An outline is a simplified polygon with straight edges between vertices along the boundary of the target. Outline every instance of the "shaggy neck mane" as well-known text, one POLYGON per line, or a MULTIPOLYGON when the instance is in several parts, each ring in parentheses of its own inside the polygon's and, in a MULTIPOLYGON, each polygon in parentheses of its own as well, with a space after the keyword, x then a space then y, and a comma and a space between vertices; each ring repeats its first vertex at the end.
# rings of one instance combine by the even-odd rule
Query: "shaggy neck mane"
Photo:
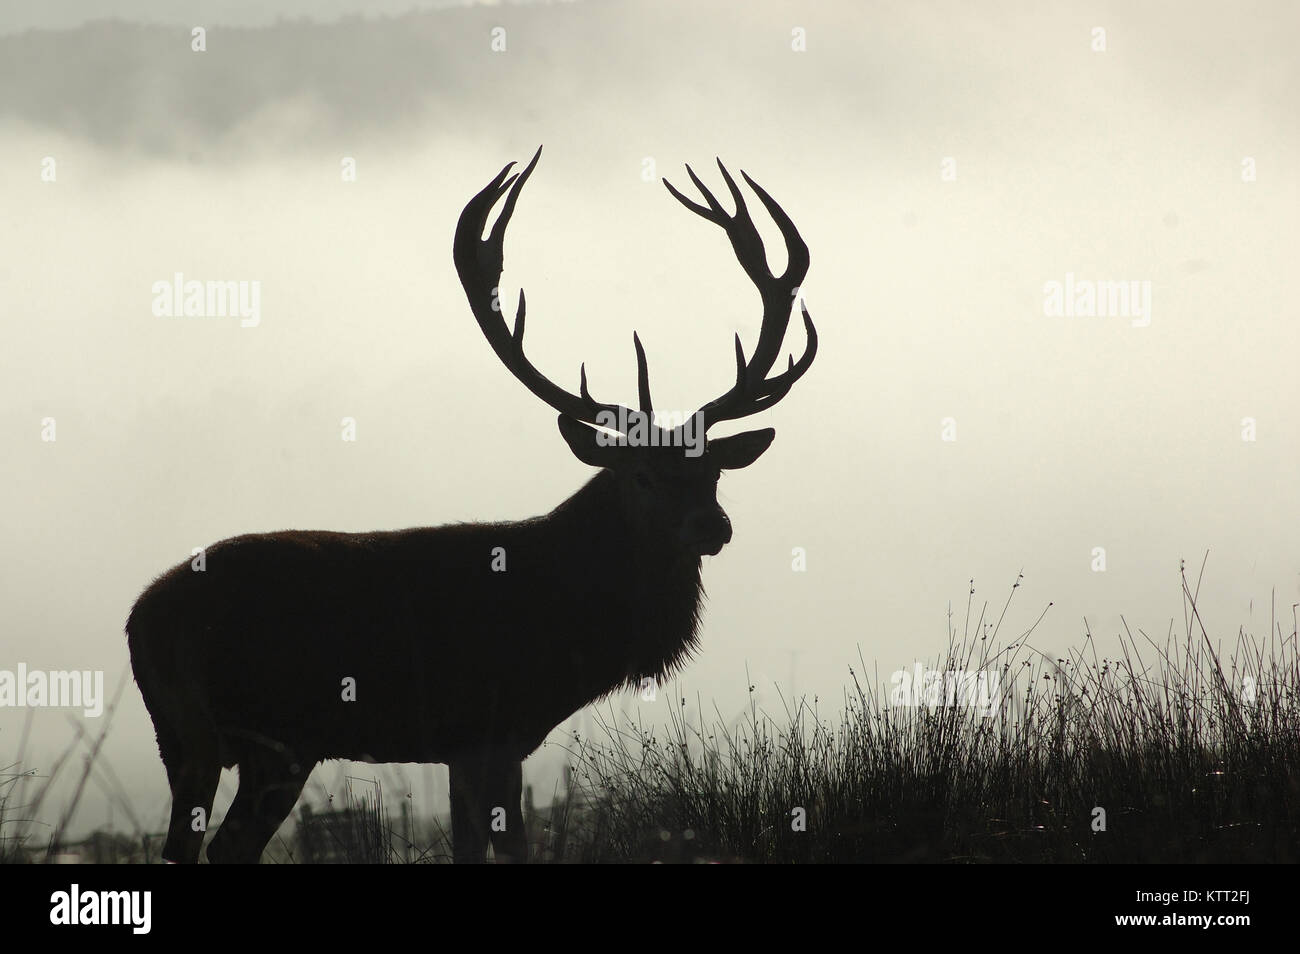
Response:
POLYGON ((621 675, 611 690, 623 684, 635 689, 647 675, 660 681, 671 676, 688 662, 699 644, 697 635, 703 594, 700 557, 682 548, 669 533, 639 532, 627 519, 614 472, 604 469, 545 518, 555 527, 567 572, 579 572, 578 590, 596 616, 591 634, 601 653, 616 656, 621 675))

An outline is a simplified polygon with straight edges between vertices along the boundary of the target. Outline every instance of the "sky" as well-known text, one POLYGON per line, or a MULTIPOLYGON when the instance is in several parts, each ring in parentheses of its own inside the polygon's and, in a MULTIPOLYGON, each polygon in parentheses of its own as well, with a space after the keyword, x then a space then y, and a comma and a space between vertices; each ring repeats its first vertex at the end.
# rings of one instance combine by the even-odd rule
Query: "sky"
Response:
MULTIPOLYGON (((750 174, 790 213, 812 252, 803 294, 821 337, 815 365, 779 406, 731 428, 776 427, 778 439, 758 464, 724 477, 718 494, 736 529, 732 543, 706 562, 702 650, 674 690, 649 703, 624 694, 612 706, 657 722, 679 694, 708 717, 745 712, 750 683, 768 711, 804 695, 833 712, 860 658, 882 677, 946 649, 951 605, 959 629, 970 589, 997 614, 1019 578, 1002 637, 1035 628, 1032 645, 1055 657, 1092 632, 1103 655, 1127 625, 1157 636, 1184 626, 1179 561, 1201 572, 1200 614, 1213 641, 1293 631, 1300 586, 1294 498, 1300 453, 1296 252, 1296 7, 1285 3, 1036 4, 567 2, 546 4, 69 2, 0 11, 0 431, 6 448, 0 472, 0 669, 98 670, 109 694, 129 668, 122 624, 144 586, 195 548, 238 533, 294 528, 354 531, 533 516, 550 510, 592 475, 562 444, 551 412, 499 366, 474 325, 449 254, 459 209, 507 162, 546 148, 509 227, 503 286, 528 288, 530 358, 571 389, 583 361, 595 395, 630 404, 637 393, 632 330, 645 342, 658 404, 691 410, 731 384, 733 333, 752 349, 762 312, 722 233, 676 204, 658 178, 687 189, 686 162, 721 196, 715 157, 750 174), (259 283, 257 321, 159 317, 154 287, 175 277, 259 283), (342 418, 356 420, 356 441, 341 440, 342 418)), ((129 680, 101 751, 114 779, 95 777, 76 816, 78 831, 106 823, 162 828, 169 798, 148 715, 129 680)), ((47 771, 81 724, 92 739, 103 723, 61 709, 0 708, 0 760, 47 771)), ((401 775, 425 807, 445 805, 444 767, 401 775)), ((550 744, 525 765, 544 802, 564 753, 550 744)), ((318 769, 309 793, 338 790, 338 765, 318 769)), ((784 261, 774 225, 757 213, 774 268, 784 261)), ((76 787, 70 771, 51 796, 56 816, 76 787)), ((552 740, 593 728, 589 713, 558 728, 552 740)), ((803 350, 796 320, 785 350, 803 350)))

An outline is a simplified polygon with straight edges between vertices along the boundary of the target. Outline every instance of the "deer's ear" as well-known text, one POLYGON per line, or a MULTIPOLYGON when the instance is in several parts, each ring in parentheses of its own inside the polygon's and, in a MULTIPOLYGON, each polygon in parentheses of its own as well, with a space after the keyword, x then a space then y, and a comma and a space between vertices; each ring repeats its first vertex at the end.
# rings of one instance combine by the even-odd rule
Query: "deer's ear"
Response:
POLYGON ((775 429, 768 428, 739 434, 707 442, 707 453, 711 462, 721 470, 744 468, 751 464, 768 449, 775 436, 775 429))
POLYGON ((565 414, 560 414, 558 418, 559 430, 574 455, 582 462, 598 468, 613 468, 620 459, 618 455, 619 447, 615 444, 603 444, 599 442, 597 430, 565 414))

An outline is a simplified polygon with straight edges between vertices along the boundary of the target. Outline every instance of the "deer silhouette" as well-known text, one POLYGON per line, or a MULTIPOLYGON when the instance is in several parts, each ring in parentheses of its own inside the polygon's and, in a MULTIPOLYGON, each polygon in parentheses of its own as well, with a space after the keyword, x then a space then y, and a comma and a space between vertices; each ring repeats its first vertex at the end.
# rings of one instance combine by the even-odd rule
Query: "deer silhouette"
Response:
POLYGON ((173 799, 164 860, 197 863, 221 768, 238 766, 238 792, 207 850, 208 861, 254 863, 295 804, 314 764, 332 758, 385 762, 443 762, 449 765, 454 861, 483 862, 490 842, 497 861, 528 860, 521 804, 521 762, 570 714, 616 690, 672 675, 695 651, 700 620, 702 555, 716 555, 732 537, 730 521, 715 498, 720 471, 749 466, 774 440, 772 428, 703 441, 709 426, 755 413, 780 401, 814 361, 818 339, 806 307, 801 306, 807 341, 802 357, 770 378, 809 259, 808 249, 780 205, 741 172, 784 235, 789 260, 782 276, 773 276, 740 189, 719 160, 719 168, 737 209, 729 215, 687 165, 704 206, 663 183, 684 206, 725 230, 737 258, 761 294, 763 314, 758 344, 748 361, 736 335, 734 385, 672 429, 655 422, 644 350, 634 333, 640 408, 596 402, 588 392, 584 364, 578 395, 545 378, 524 355, 525 299, 521 289, 513 330, 508 328, 496 302, 505 231, 523 186, 540 160, 541 148, 520 175, 509 164, 465 206, 454 235, 454 261, 474 316, 502 365, 559 415, 559 431, 577 459, 601 471, 547 515, 516 522, 470 523, 366 533, 291 530, 233 537, 208 547, 202 573, 184 561, 153 582, 135 603, 126 625, 133 672, 154 724, 173 799), (485 240, 487 216, 504 195, 502 211, 485 240), (690 421, 701 428, 691 448, 690 421))

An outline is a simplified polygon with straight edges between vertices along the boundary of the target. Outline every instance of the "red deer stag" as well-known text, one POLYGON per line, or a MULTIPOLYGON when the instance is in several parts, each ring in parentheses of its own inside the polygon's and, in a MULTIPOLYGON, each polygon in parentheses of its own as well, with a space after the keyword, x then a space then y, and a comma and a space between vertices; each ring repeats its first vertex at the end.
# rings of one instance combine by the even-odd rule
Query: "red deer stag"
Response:
POLYGON ((737 211, 731 216, 687 166, 707 205, 698 204, 664 183, 681 204, 724 229, 742 266, 761 294, 763 314, 758 344, 747 362, 737 335, 735 384, 678 428, 660 428, 653 420, 645 354, 635 336, 640 410, 596 402, 588 392, 584 367, 578 395, 545 378, 523 354, 525 304, 522 290, 512 331, 494 301, 502 268, 504 233, 522 188, 540 159, 540 148, 523 173, 509 176, 511 162, 464 207, 453 242, 454 263, 481 330, 505 368, 559 415, 559 431, 577 458, 601 471, 549 514, 520 522, 460 524, 380 532, 285 531, 234 537, 209 547, 203 573, 182 562, 154 582, 135 603, 126 626, 134 675, 153 720, 173 799, 164 859, 197 862, 221 767, 239 766, 238 793, 206 852, 212 862, 255 862, 296 802, 312 767, 326 758, 449 764, 454 860, 482 863, 490 840, 497 860, 525 861, 528 853, 521 807, 521 762, 568 716, 611 692, 675 672, 696 649, 701 599, 701 556, 717 554, 732 537, 729 519, 715 499, 720 471, 748 466, 766 450, 775 435, 771 428, 705 441, 706 429, 768 408, 785 396, 813 362, 818 340, 806 307, 802 311, 807 340, 802 358, 770 378, 810 256, 792 221, 765 191, 744 176, 783 233, 789 262, 782 276, 773 276, 739 188, 719 161, 737 211), (504 195, 504 205, 486 240, 482 236, 491 210, 504 195), (693 456, 686 446, 691 419, 699 429, 693 456))

